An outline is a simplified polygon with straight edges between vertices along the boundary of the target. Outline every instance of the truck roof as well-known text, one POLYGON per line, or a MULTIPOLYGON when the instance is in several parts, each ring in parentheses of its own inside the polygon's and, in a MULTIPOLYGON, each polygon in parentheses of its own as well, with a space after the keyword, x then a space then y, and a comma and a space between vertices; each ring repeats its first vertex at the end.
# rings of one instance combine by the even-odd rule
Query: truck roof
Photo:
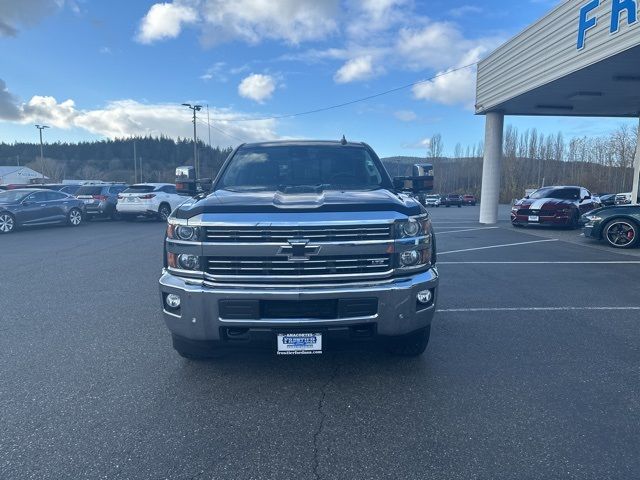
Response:
POLYGON ((307 146, 320 146, 324 145, 339 146, 366 146, 365 142, 350 142, 342 143, 341 141, 327 140, 279 140, 275 141, 248 143, 243 144, 239 147, 259 147, 282 146, 298 146, 302 145, 307 146))

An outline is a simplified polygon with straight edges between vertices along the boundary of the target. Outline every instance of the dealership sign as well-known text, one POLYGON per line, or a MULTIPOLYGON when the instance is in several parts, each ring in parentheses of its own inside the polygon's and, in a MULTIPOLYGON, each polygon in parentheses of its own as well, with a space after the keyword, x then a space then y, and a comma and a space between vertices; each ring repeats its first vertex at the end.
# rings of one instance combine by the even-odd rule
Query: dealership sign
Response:
MULTIPOLYGON (((622 20, 622 14, 626 13, 627 24, 632 25, 638 21, 638 7, 640 4, 640 0, 611 0, 611 14, 610 33, 614 34, 618 32, 621 26, 622 20)), ((608 0, 592 0, 580 9, 577 45, 578 50, 584 49, 588 31, 597 26, 598 22, 598 17, 592 12, 608 0)))

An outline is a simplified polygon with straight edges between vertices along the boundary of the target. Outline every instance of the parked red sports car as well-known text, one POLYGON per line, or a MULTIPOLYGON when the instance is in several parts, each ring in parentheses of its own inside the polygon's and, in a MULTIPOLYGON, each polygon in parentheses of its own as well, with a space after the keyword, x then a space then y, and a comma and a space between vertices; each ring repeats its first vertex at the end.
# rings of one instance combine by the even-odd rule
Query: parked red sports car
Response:
POLYGON ((527 225, 567 226, 578 229, 580 216, 600 206, 592 197, 591 193, 583 187, 569 186, 554 186, 541 188, 523 199, 516 202, 511 211, 511 222, 516 227, 527 225))

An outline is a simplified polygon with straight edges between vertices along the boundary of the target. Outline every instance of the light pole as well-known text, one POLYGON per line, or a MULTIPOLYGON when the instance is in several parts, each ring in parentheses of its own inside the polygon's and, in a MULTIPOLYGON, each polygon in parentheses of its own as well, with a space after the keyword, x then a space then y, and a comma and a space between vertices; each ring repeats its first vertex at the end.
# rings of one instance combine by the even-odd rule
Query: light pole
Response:
POLYGON ((51 128, 48 126, 35 124, 36 128, 39 130, 40 146, 40 164, 42 179, 42 183, 44 183, 44 168, 43 147, 43 140, 42 131, 47 128, 51 128))
POLYGON ((194 163, 196 174, 196 178, 200 178, 199 166, 198 157, 197 146, 196 117, 196 113, 202 109, 202 105, 192 105, 188 103, 183 103, 182 105, 187 107, 193 111, 193 115, 194 139, 194 163))

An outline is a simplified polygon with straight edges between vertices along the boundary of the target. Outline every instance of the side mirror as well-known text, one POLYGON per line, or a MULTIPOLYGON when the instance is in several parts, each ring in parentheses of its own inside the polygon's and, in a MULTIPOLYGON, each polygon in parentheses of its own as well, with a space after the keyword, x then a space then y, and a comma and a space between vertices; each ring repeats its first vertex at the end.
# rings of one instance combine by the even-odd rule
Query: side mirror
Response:
POLYGON ((529 195, 524 195, 526 196, 523 198, 528 199, 531 197, 529 195))

